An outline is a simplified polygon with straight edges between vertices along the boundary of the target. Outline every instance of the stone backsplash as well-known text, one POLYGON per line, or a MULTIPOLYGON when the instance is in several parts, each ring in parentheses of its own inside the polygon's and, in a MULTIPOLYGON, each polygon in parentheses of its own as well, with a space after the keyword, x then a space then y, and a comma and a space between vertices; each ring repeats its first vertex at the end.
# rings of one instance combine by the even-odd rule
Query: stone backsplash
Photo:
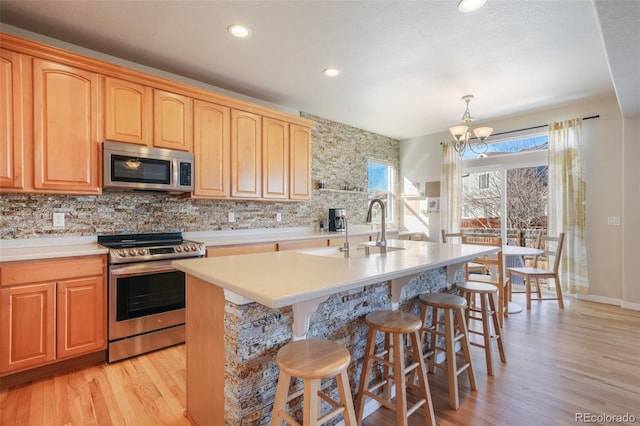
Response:
MULTIPOLYGON (((256 303, 237 305, 227 301, 225 308, 225 425, 264 426, 270 423, 279 370, 275 361, 277 350, 292 339, 293 312, 290 306, 279 309, 271 309, 256 303)), ((307 338, 328 339, 344 345, 352 356, 348 370, 351 390, 356 397, 362 368, 368 327, 364 319, 368 313, 392 308, 389 281, 369 286, 357 288, 330 296, 325 302, 319 304, 316 311, 310 317, 307 338)), ((446 268, 427 270, 409 282, 404 288, 400 301, 400 310, 420 316, 422 305, 418 299, 418 294, 445 291, 446 284, 446 268)), ((322 390, 337 399, 337 390, 333 380, 322 380, 322 390)), ((294 416, 301 418, 301 405, 299 400, 293 400, 289 407, 294 416)), ((460 269, 455 276, 454 283, 464 279, 464 270, 460 269)), ((295 380, 291 390, 301 388, 301 380, 295 380)), ((382 349, 382 333, 378 333, 378 345, 382 349)), ((328 406, 323 402, 324 415, 328 406)), ((337 424, 331 420, 328 425, 337 424)))
MULTIPOLYGON (((395 194, 399 189, 397 174, 399 167, 399 141, 308 114, 300 115, 318 122, 312 131, 312 196, 309 202, 289 202, 194 200, 166 194, 123 192, 108 192, 94 196, 0 193, 0 239, 21 239, 51 237, 90 236, 107 233, 180 231, 193 232, 239 229, 302 227, 317 226, 320 220, 326 220, 329 207, 345 208, 350 225, 365 224, 367 193, 319 191, 316 186, 322 179, 328 188, 339 189, 344 183, 356 188, 367 188, 367 160, 372 159, 390 161, 396 169, 395 194), (65 213, 65 229, 55 228, 52 223, 53 211, 65 213), (235 223, 228 222, 228 212, 235 212, 235 223), (276 213, 280 213, 283 221, 277 222, 276 213)), ((398 217, 398 205, 396 201, 394 217, 398 217)))

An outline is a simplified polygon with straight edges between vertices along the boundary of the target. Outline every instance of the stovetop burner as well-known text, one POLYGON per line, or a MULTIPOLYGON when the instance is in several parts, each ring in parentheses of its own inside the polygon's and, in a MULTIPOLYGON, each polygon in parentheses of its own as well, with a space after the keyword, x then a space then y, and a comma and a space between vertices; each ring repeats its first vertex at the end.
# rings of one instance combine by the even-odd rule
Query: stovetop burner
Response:
POLYGON ((201 257, 205 255, 205 247, 203 243, 196 242, 183 239, 181 232, 172 232, 168 233, 146 233, 130 234, 108 235, 98 236, 98 243, 110 249, 109 252, 109 264, 138 262, 145 261, 191 257, 201 257))

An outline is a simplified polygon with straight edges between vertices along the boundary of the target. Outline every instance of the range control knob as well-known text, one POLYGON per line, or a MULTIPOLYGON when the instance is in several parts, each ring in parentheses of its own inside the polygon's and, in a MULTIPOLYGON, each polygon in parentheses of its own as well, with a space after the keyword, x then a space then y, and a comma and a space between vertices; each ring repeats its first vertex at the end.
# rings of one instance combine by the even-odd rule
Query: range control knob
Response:
POLYGON ((197 247, 195 244, 192 244, 189 246, 191 251, 197 251, 198 248, 197 247))
POLYGON ((148 250, 146 249, 139 249, 138 252, 139 255, 143 256, 148 254, 148 250))
POLYGON ((136 256, 137 254, 137 250, 135 249, 130 249, 129 252, 129 256, 136 256))
POLYGON ((175 249, 175 251, 180 253, 180 251, 181 253, 183 249, 182 246, 176 246, 175 249))
POLYGON ((117 250, 117 255, 121 256, 122 257, 126 257, 128 254, 127 250, 126 250, 121 249, 117 250))

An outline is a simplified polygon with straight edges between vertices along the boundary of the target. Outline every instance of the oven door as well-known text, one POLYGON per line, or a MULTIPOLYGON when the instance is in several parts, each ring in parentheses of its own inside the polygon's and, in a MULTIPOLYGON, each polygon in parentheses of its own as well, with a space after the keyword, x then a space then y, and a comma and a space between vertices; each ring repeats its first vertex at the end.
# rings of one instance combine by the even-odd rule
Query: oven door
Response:
POLYGON ((185 274, 171 266, 172 259, 159 261, 135 263, 122 265, 111 265, 109 273, 109 340, 111 341, 173 326, 185 323, 185 274))

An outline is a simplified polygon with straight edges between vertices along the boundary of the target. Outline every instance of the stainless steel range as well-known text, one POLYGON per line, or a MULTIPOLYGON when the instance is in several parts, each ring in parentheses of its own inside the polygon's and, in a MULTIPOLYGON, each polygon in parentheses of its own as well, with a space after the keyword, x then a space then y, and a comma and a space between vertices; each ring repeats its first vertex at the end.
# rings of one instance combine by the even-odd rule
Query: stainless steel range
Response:
POLYGON ((184 240, 180 232, 165 233, 110 235, 98 236, 98 243, 109 248, 108 309, 108 361, 112 362, 183 342, 185 341, 185 274, 171 266, 172 261, 180 258, 203 257, 205 253, 205 247, 202 243, 184 240))

